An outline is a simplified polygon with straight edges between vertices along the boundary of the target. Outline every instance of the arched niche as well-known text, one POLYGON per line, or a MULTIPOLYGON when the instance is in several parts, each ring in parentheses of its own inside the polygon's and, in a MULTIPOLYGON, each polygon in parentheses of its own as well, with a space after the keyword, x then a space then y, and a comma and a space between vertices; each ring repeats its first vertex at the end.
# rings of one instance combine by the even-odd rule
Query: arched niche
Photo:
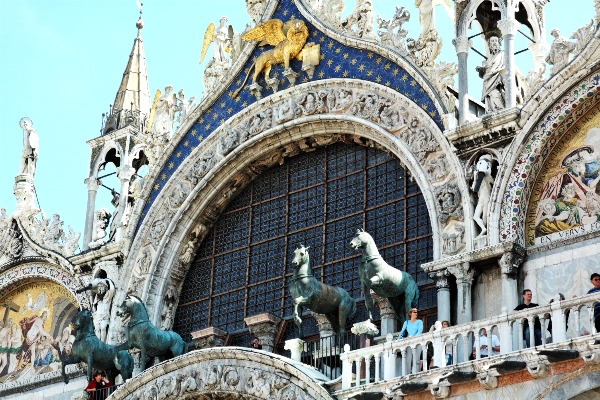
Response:
POLYGON ((499 220, 490 225, 496 231, 491 233, 496 236, 499 242, 512 241, 525 245, 525 222, 527 209, 530 202, 535 183, 548 155, 560 142, 565 133, 579 123, 581 118, 600 103, 600 75, 596 72, 584 77, 563 78, 559 83, 549 82, 553 87, 555 93, 565 93, 561 95, 555 95, 544 101, 538 112, 529 108, 522 132, 516 137, 503 158, 500 172, 501 180, 499 185, 495 186, 493 196, 499 200, 494 203, 492 215, 499 220), (566 93, 559 89, 565 88, 566 93))
POLYGON ((54 374, 57 378, 60 373, 59 358, 53 346, 55 343, 63 351, 72 344, 74 337, 69 326, 73 318, 82 307, 89 307, 89 302, 85 295, 75 293, 82 284, 63 268, 47 262, 30 260, 18 264, 0 273, 0 304, 2 304, 2 330, 9 333, 8 341, 4 350, 6 357, 0 370, 0 376, 3 385, 19 385, 25 377, 40 376, 48 377, 54 374))
POLYGON ((434 233, 433 239, 434 259, 442 258, 442 237, 444 233, 456 235, 457 227, 463 238, 470 234, 468 226, 464 226, 464 215, 470 211, 466 185, 462 179, 457 179, 461 174, 458 162, 444 136, 426 112, 401 95, 385 87, 352 80, 331 80, 301 85, 274 95, 255 104, 230 119, 194 150, 164 186, 138 230, 125 266, 127 287, 133 291, 133 282, 146 302, 155 321, 159 321, 161 313, 160 305, 167 294, 172 298, 176 298, 191 258, 183 255, 191 248, 193 254, 195 242, 201 239, 233 196, 264 170, 284 158, 337 141, 343 136, 347 140, 382 149, 397 158, 410 172, 424 196, 434 233), (379 105, 374 113, 365 112, 366 104, 374 98, 379 105), (321 106, 313 107, 307 103, 310 96, 321 101, 321 106), (278 121, 261 130, 260 122, 267 119, 278 121), (341 91, 349 97, 348 103, 338 103, 341 91), (389 114, 394 117, 390 120, 381 117, 389 114), (447 173, 439 174, 440 166, 447 173), (143 255, 152 254, 151 260, 143 255))

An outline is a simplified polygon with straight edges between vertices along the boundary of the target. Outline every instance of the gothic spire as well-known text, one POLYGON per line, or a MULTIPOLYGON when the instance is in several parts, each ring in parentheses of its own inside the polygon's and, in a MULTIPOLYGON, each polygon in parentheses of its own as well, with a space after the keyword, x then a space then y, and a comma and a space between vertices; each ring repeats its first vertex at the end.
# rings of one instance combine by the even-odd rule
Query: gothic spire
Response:
POLYGON ((149 113, 150 109, 150 97, 142 35, 141 32, 144 25, 142 18, 142 11, 140 6, 140 15, 136 25, 138 31, 130 54, 128 63, 123 74, 123 77, 107 120, 104 129, 105 134, 111 131, 130 125, 140 129, 144 122, 145 118, 149 113))

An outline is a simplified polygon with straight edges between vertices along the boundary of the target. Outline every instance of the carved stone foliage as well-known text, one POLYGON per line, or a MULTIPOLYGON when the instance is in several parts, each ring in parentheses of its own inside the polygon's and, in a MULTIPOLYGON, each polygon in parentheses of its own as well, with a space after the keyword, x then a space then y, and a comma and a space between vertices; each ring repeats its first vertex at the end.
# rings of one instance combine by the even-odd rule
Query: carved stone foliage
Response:
POLYGON ((364 39, 376 39, 372 31, 373 27, 373 22, 374 16, 372 8, 372 0, 356 0, 354 11, 345 19, 342 21, 341 25, 345 33, 364 39))
MULTIPOLYGON (((306 400, 315 399, 313 395, 314 391, 298 386, 299 382, 288 373, 270 366, 257 364, 252 365, 249 361, 223 360, 215 360, 209 363, 203 362, 199 364, 186 366, 164 374, 165 370, 154 367, 147 370, 145 374, 150 374, 145 384, 139 386, 130 394, 132 384, 136 384, 134 379, 113 394, 113 398, 130 400, 153 399, 167 400, 182 399, 241 399, 264 400, 278 399, 293 400, 306 400)), ((325 393, 323 399, 331 398, 325 393)))
POLYGON ((390 20, 386 20, 379 16, 378 15, 377 22, 379 29, 377 33, 380 39, 381 44, 391 47, 398 51, 401 55, 405 56, 408 55, 408 51, 406 47, 406 38, 408 31, 403 28, 403 24, 409 21, 410 17, 410 12, 404 7, 396 6, 396 10, 394 15, 390 20))
POLYGON ((174 215, 174 211, 169 210, 165 210, 153 221, 150 227, 150 230, 147 236, 148 242, 156 248, 158 244, 163 237, 166 230, 174 215))
POLYGON ((430 68, 434 66, 435 60, 441 51, 442 44, 442 40, 435 29, 433 29, 428 31, 426 35, 419 37, 417 40, 413 39, 407 39, 407 48, 414 62, 417 66, 422 68, 426 67, 430 68))
POLYGON ((9 223, 2 222, 6 225, 3 229, 4 232, 0 232, 3 234, 2 241, 0 244, 0 258, 8 257, 8 260, 16 259, 21 257, 23 253, 23 237, 16 221, 17 220, 13 220, 9 223))
POLYGON ((246 8, 249 15, 254 24, 258 24, 262 15, 264 12, 266 6, 267 0, 246 0, 246 8))

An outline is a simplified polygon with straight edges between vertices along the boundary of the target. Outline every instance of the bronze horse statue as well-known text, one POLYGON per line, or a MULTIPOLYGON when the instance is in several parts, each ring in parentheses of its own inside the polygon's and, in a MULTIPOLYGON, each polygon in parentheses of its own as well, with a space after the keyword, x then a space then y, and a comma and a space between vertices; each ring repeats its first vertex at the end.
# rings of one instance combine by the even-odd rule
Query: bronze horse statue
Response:
POLYGON ((371 289, 378 295, 384 298, 388 298, 397 316, 402 324, 406 318, 408 312, 412 307, 416 308, 418 304, 419 292, 418 287, 411 275, 406 272, 395 268, 386 263, 381 256, 371 235, 366 232, 362 229, 358 229, 350 244, 354 250, 358 250, 362 249, 363 253, 359 273, 362 291, 365 298, 365 304, 369 313, 369 319, 372 320, 373 300, 370 293, 371 289))
POLYGON ((140 368, 143 372, 146 367, 146 357, 158 357, 161 362, 174 357, 187 353, 188 349, 187 343, 182 339, 180 335, 172 331, 164 331, 159 329, 150 322, 146 308, 142 301, 138 296, 128 295, 118 308, 116 314, 124 319, 129 318, 127 325, 125 326, 126 342, 118 346, 124 349, 129 349, 136 348, 140 350, 140 368))
POLYGON ((356 311, 356 302, 342 287, 333 287, 320 282, 312 274, 310 264, 310 258, 307 247, 300 245, 295 249, 292 264, 294 268, 290 291, 293 299, 294 307, 294 321, 298 328, 300 337, 304 336, 301 329, 303 306, 316 313, 324 314, 336 334, 340 334, 344 333, 347 319, 353 317, 356 311))
POLYGON ((62 374, 65 384, 69 384, 69 379, 65 372, 65 367, 70 364, 75 364, 84 361, 87 365, 87 375, 88 381, 92 381, 92 370, 103 370, 109 381, 114 382, 115 377, 120 374, 124 381, 131 378, 134 366, 134 362, 132 357, 126 350, 120 350, 115 346, 109 345, 103 342, 96 336, 92 320, 91 312, 86 309, 82 309, 73 319, 72 324, 76 332, 75 339, 72 346, 72 354, 68 356, 62 353, 57 344, 54 345, 58 351, 62 366, 62 374))

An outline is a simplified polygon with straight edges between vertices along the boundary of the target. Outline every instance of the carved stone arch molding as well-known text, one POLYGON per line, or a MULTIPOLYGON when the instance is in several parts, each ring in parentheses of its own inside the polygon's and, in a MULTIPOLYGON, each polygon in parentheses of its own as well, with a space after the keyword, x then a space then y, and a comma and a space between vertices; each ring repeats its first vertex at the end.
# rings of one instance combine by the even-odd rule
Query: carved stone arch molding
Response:
POLYGON ((292 361, 288 358, 249 349, 234 347, 194 351, 148 369, 141 374, 129 380, 111 395, 112 400, 132 400, 154 398, 169 400, 203 399, 210 400, 220 399, 227 400, 239 399, 262 400, 278 399, 295 400, 325 400, 333 398, 322 384, 327 378, 314 369, 292 361))
MULTIPOLYGON (((525 217, 535 182, 544 165, 544 160, 568 130, 576 124, 581 117, 600 103, 600 69, 584 77, 564 78, 554 84, 554 93, 563 94, 551 96, 551 92, 546 93, 549 98, 537 104, 540 112, 534 112, 532 108, 528 107, 522 111, 522 130, 507 150, 500 164, 502 168, 498 175, 501 179, 500 184, 495 187, 492 196, 497 200, 492 202, 493 208, 491 212, 490 233, 495 242, 515 241, 521 244, 525 244, 525 217)), ((594 38, 598 46, 598 38, 594 38)))
POLYGON ((167 182, 141 225, 125 264, 126 275, 123 280, 132 291, 135 285, 147 305, 152 319, 158 323, 161 312, 160 305, 167 296, 176 299, 197 246, 231 198, 264 170, 288 157, 339 141, 377 147, 395 155, 409 171, 420 187, 426 202, 433 227, 434 259, 442 258, 442 239, 450 235, 468 237, 470 228, 464 224, 464 212, 469 212, 471 206, 460 166, 443 134, 425 111, 401 95, 383 86, 352 80, 330 80, 301 85, 274 95, 251 106, 229 120, 198 146, 167 182), (146 266, 144 276, 138 277, 141 264, 146 266), (151 263, 146 259, 151 253, 151 263))
POLYGON ((76 290, 85 285, 80 280, 62 267, 40 259, 38 260, 26 260, 5 270, 0 273, 0 293, 7 294, 31 282, 42 280, 49 280, 67 289, 74 299, 76 299, 80 308, 90 308, 89 299, 85 293, 76 293, 76 290))

